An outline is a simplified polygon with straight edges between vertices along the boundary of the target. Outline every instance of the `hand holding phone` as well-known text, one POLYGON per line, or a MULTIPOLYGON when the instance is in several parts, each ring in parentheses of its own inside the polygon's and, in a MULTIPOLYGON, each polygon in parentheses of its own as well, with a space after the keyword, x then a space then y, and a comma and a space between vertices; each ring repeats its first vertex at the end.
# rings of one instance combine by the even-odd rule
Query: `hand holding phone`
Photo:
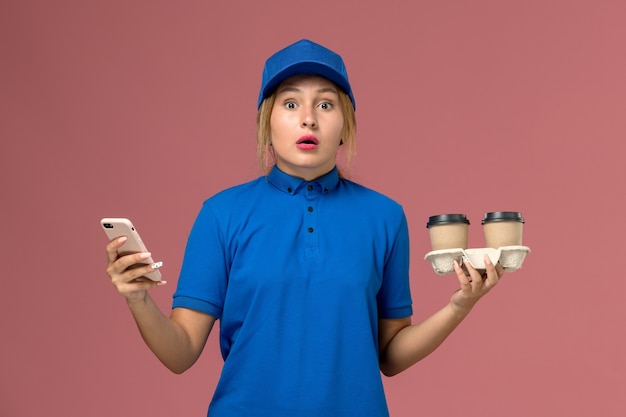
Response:
MULTIPOLYGON (((123 218, 103 218, 100 222, 102 228, 109 239, 110 240, 123 236, 127 237, 126 241, 118 250, 118 254, 122 256, 134 253, 143 252, 148 252, 148 251, 137 230, 129 219, 123 218)), ((159 270, 154 270, 144 276, 154 281, 161 281, 161 274, 159 270)), ((155 263, 151 256, 141 263, 149 265, 152 264, 159 268, 162 263, 155 263)))

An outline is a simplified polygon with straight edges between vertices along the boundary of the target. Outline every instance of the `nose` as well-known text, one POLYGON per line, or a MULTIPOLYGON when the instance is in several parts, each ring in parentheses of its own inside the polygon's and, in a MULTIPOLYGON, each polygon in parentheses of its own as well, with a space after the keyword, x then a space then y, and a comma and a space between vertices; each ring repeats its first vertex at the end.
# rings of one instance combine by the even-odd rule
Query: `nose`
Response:
POLYGON ((315 113, 312 109, 306 109, 302 115, 302 117, 301 126, 305 128, 316 128, 317 126, 317 122, 316 118, 315 113))

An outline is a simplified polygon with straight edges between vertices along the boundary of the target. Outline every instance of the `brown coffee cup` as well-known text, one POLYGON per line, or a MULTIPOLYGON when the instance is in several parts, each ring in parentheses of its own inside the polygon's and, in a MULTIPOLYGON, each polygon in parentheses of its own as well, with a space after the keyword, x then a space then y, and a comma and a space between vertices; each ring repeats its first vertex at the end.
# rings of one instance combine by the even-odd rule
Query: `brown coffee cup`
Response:
POLYGON ((468 245, 468 227, 470 223, 465 214, 442 214, 429 217, 429 220, 426 226, 429 230, 432 251, 438 250, 459 248, 466 249, 468 245))
POLYGON ((498 248, 506 246, 518 246, 522 244, 522 239, 524 220, 520 212, 489 212, 484 215, 482 222, 486 247, 494 248, 498 248))

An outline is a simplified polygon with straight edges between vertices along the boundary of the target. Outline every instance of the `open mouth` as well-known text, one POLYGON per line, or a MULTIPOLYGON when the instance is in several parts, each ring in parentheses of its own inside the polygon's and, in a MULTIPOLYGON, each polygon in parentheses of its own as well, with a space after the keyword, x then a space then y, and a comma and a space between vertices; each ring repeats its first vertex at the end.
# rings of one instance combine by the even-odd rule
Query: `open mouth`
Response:
POLYGON ((296 142, 298 145, 302 144, 311 145, 318 145, 319 143, 317 139, 313 136, 311 135, 307 135, 302 137, 296 142))

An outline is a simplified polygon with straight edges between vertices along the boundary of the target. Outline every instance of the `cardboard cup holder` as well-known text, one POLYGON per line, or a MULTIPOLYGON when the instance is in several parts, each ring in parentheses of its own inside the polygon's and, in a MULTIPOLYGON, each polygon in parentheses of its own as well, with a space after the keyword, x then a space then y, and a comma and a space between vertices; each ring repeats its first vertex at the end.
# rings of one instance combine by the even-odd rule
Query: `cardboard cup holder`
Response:
POLYGON ((511 272, 520 269, 527 254, 530 253, 530 248, 526 246, 504 246, 496 249, 492 248, 476 248, 468 249, 456 248, 431 251, 426 254, 424 259, 430 262, 435 272, 440 275, 445 275, 454 272, 454 264, 455 259, 462 266, 464 258, 474 269, 481 270, 485 270, 484 255, 488 255, 493 264, 500 263, 506 272, 511 272))

